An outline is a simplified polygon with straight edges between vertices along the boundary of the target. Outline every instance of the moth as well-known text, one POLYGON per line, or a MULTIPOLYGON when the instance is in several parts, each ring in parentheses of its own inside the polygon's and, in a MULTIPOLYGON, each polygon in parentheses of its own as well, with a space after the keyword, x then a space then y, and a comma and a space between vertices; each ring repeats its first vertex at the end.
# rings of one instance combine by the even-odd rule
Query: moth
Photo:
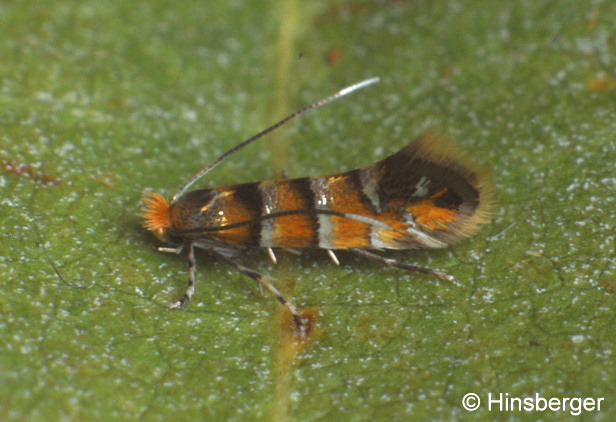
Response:
POLYGON ((176 309, 188 302, 194 293, 196 267, 195 248, 201 249, 251 278, 273 294, 291 314, 300 337, 306 335, 306 324, 295 305, 284 297, 273 283, 273 279, 240 264, 237 259, 251 250, 264 250, 275 264, 277 250, 301 250, 317 248, 325 251, 335 263, 340 264, 335 251, 349 251, 388 266, 431 275, 450 281, 454 278, 441 271, 403 263, 379 254, 382 250, 433 248, 443 248, 471 235, 490 219, 493 190, 486 174, 456 145, 432 133, 424 134, 394 154, 366 167, 328 176, 261 181, 193 190, 188 190, 194 183, 232 154, 305 112, 322 106, 357 90, 378 82, 378 77, 359 82, 290 115, 232 148, 190 177, 169 201, 157 193, 145 194, 143 215, 145 228, 167 246, 158 248, 162 252, 179 253, 187 249, 189 267, 188 286, 183 296, 168 306, 176 309))

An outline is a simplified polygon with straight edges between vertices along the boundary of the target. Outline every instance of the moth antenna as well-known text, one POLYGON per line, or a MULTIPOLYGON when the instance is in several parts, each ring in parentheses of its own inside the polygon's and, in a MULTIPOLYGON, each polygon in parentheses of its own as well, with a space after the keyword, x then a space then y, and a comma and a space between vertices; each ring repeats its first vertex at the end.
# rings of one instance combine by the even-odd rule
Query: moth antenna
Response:
POLYGON ((188 179, 171 199, 170 204, 174 203, 199 179, 213 169, 229 156, 267 134, 306 112, 320 107, 360 89, 364 88, 380 81, 381 78, 375 77, 357 83, 344 88, 332 95, 316 102, 289 115, 278 122, 242 142, 224 153, 215 160, 201 169, 188 179))

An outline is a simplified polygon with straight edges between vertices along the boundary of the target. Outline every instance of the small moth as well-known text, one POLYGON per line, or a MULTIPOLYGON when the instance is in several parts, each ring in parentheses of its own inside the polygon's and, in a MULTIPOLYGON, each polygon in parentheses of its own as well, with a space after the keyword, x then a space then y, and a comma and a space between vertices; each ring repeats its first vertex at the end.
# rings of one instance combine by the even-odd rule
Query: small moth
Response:
POLYGON ((378 77, 355 84, 292 114, 234 147, 190 177, 169 201, 159 194, 149 193, 144 199, 144 226, 168 246, 157 248, 163 252, 179 253, 186 248, 188 252, 189 273, 187 290, 180 299, 170 304, 168 308, 178 308, 190 300, 194 293, 196 265, 194 249, 199 248, 225 262, 269 290, 292 315, 300 337, 306 335, 306 324, 295 306, 283 296, 268 277, 238 263, 237 258, 249 251, 260 249, 266 251, 272 261, 276 262, 275 250, 301 250, 315 247, 325 250, 335 263, 340 264, 334 251, 345 250, 392 267, 433 275, 452 282, 453 277, 440 271, 402 263, 373 252, 390 249, 442 248, 472 235, 490 218, 493 190, 484 171, 479 169, 460 148, 432 134, 422 135, 396 153, 370 166, 324 177, 288 179, 248 183, 187 191, 195 182, 235 152, 309 110, 317 108, 357 90, 378 82, 378 77))

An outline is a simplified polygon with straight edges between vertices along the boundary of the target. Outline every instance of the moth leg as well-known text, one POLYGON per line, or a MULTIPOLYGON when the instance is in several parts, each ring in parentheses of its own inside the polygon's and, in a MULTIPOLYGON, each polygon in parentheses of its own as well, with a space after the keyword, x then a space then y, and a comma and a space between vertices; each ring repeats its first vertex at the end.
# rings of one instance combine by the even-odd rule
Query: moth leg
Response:
POLYGON ((277 259, 272 248, 266 248, 267 253, 269 257, 273 264, 277 264, 277 259))
MULTIPOLYGON (((168 305, 168 309, 172 309, 181 307, 189 301, 194 293, 195 289, 195 283, 196 263, 194 251, 194 245, 192 242, 188 244, 188 260, 189 278, 186 291, 180 299, 173 302, 168 305)), ((174 248, 167 248, 171 250, 174 248)))
POLYGON ((365 250, 359 249, 354 250, 354 252, 364 257, 389 266, 410 271, 415 272, 426 274, 433 275, 442 279, 449 282, 453 282, 455 281, 454 277, 450 275, 440 271, 428 268, 416 266, 399 262, 393 259, 384 257, 365 250))
POLYGON ((332 260, 336 265, 340 265, 340 263, 337 257, 334 252, 330 249, 327 249, 327 252, 330 257, 332 260))
POLYGON ((274 285, 269 281, 273 278, 264 275, 244 266, 215 250, 211 250, 215 255, 233 267, 241 273, 255 280, 260 286, 264 287, 272 293, 277 298, 280 303, 288 309, 292 316, 296 325, 300 337, 305 338, 307 330, 305 322, 301 317, 294 304, 288 301, 274 285))
POLYGON ((169 253, 179 254, 184 249, 184 245, 183 244, 177 247, 159 247, 156 249, 160 252, 169 253))
POLYGON ((303 253, 300 250, 291 248, 281 248, 284 250, 289 253, 299 256, 303 253))

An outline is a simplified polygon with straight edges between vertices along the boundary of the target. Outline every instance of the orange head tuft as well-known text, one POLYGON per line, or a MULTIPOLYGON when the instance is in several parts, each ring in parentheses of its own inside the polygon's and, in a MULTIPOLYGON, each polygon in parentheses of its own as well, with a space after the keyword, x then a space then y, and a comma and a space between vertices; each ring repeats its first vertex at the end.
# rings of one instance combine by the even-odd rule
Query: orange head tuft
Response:
POLYGON ((145 208, 142 216, 145 220, 143 224, 146 229, 154 232, 158 232, 164 229, 171 227, 168 210, 169 210, 169 203, 165 198, 158 194, 154 193, 147 193, 144 199, 145 208))

